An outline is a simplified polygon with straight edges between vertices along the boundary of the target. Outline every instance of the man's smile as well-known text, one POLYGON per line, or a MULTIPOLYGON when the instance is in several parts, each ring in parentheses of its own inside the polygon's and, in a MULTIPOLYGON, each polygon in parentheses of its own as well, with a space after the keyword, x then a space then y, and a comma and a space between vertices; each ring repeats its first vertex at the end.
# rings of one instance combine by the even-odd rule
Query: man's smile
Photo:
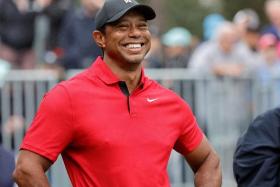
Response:
POLYGON ((123 45, 124 48, 129 51, 135 53, 137 53, 141 52, 145 45, 143 42, 140 42, 136 43, 128 43, 123 45))

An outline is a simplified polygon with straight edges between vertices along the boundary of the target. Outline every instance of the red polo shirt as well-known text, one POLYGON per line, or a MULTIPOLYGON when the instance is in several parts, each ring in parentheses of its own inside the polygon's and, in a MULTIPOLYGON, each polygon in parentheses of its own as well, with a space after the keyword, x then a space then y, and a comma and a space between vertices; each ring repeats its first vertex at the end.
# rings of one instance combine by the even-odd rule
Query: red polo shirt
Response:
POLYGON ((99 56, 91 67, 68 81, 62 82, 46 94, 33 121, 31 126, 26 135, 20 149, 25 149, 39 154, 54 162, 61 153, 72 183, 74 187, 170 187, 169 180, 167 174, 167 164, 172 148, 185 155, 195 149, 200 143, 203 136, 189 107, 180 97, 145 76, 143 71, 140 85, 131 95, 126 95, 126 85, 115 76, 99 56))

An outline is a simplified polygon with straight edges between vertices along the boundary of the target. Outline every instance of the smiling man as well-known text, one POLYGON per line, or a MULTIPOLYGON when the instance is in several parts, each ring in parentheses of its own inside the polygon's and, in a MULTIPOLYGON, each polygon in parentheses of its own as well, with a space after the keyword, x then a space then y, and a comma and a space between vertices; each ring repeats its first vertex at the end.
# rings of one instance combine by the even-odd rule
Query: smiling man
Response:
POLYGON ((96 16, 96 29, 93 33, 93 38, 103 51, 103 57, 97 58, 91 67, 70 80, 60 83, 45 96, 33 121, 23 141, 15 172, 14 177, 20 187, 48 187, 49 185, 45 172, 61 153, 73 187, 170 187, 167 171, 167 164, 173 148, 185 157, 195 173, 195 187, 221 187, 221 174, 219 158, 199 128, 191 110, 184 100, 171 91, 164 88, 154 81, 145 76, 141 63, 150 48, 151 38, 147 21, 155 18, 155 12, 151 7, 139 4, 133 0, 106 0, 103 7, 96 16))

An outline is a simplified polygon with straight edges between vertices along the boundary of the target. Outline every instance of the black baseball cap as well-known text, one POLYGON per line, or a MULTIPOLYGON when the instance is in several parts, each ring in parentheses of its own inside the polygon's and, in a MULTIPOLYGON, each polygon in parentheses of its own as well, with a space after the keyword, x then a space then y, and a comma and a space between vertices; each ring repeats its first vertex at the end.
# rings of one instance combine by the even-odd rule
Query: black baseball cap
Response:
POLYGON ((139 10, 145 18, 147 20, 151 20, 155 18, 156 16, 155 11, 150 6, 141 4, 134 0, 105 0, 103 7, 97 12, 95 19, 96 29, 98 30, 102 28, 105 24, 114 22, 121 18, 123 16, 129 11, 133 9, 139 10))

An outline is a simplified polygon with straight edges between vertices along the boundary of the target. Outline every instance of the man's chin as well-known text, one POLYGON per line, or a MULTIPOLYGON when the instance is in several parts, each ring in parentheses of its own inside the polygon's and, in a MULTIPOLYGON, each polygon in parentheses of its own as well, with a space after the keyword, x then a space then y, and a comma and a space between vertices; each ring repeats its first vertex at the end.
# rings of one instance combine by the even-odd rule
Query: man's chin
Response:
POLYGON ((139 64, 144 60, 144 56, 142 55, 129 55, 126 59, 127 62, 131 64, 139 64))

